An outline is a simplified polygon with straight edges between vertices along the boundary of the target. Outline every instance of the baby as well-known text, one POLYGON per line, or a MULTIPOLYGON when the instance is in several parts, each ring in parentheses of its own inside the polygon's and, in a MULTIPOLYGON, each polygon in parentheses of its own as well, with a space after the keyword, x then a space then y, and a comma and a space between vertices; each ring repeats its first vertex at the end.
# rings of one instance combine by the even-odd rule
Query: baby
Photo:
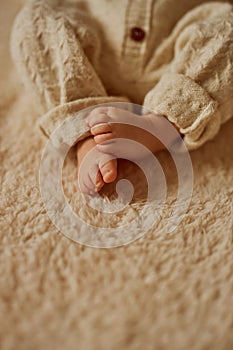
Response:
MULTIPOLYGON (((117 178, 117 159, 112 158, 128 157, 131 159, 144 157, 143 152, 135 155, 133 149, 123 147, 117 140, 121 138, 135 140, 154 153, 164 148, 164 145, 145 129, 162 129, 164 117, 182 134, 185 145, 190 150, 198 148, 217 134, 222 124, 233 116, 233 10, 232 1, 222 1, 182 0, 178 2, 174 0, 109 0, 66 1, 52 0, 30 0, 16 18, 12 33, 11 42, 12 56, 26 86, 35 93, 40 105, 42 115, 39 120, 40 128, 48 138, 55 129, 69 117, 89 106, 96 106, 84 121, 80 116, 80 130, 88 129, 77 141, 77 155, 79 167, 79 184, 82 192, 92 194, 117 178), (108 106, 112 102, 130 102, 141 105, 156 113, 148 113, 141 116, 120 108, 108 106), (79 166, 93 148, 92 156, 88 158, 88 166, 79 166), (134 126, 136 119, 141 128, 134 126), (106 107, 96 105, 107 103, 106 107)), ((175 141, 171 135, 167 135, 168 143, 175 141)), ((65 137, 69 137, 69 129, 65 137)))

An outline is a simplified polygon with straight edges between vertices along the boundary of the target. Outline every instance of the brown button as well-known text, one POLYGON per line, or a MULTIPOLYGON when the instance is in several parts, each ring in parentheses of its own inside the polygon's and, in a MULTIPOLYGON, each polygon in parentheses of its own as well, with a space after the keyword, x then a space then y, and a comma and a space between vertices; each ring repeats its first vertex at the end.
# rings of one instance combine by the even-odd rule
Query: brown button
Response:
POLYGON ((144 39, 145 35, 145 31, 141 28, 137 27, 133 27, 131 30, 130 36, 132 37, 130 38, 136 41, 142 41, 144 39))

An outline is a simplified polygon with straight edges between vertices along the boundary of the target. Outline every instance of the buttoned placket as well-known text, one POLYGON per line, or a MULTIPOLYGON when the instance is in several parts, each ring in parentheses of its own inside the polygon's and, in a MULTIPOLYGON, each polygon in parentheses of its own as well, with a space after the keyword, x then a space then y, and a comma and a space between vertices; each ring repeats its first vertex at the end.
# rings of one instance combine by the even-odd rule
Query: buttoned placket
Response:
POLYGON ((124 40, 123 41, 121 56, 123 60, 123 64, 126 65, 128 70, 133 72, 135 78, 137 79, 137 75, 140 76, 143 68, 143 63, 144 57, 147 47, 149 34, 150 30, 152 11, 154 0, 149 0, 145 1, 139 0, 128 0, 128 3, 126 11, 124 40))

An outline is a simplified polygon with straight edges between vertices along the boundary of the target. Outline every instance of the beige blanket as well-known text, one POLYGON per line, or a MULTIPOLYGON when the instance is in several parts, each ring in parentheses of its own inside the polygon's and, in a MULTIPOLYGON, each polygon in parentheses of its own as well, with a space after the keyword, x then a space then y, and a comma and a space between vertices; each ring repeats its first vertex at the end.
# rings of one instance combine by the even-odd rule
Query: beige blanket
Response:
MULTIPOLYGON (((38 183, 38 173, 45 140, 38 132, 35 123, 38 113, 23 89, 10 61, 8 47, 9 34, 12 21, 22 2, 14 0, 1 2, 0 21, 0 178, 1 193, 0 202, 0 348, 4 350, 17 349, 77 349, 82 350, 107 349, 194 349, 229 350, 233 348, 233 236, 232 232, 233 156, 232 120, 223 126, 217 138, 200 149, 191 153, 194 172, 194 190, 190 206, 185 218, 173 234, 165 235, 165 227, 170 214, 170 206, 176 197, 176 185, 171 185, 163 216, 159 223, 142 238, 127 246, 113 249, 94 249, 74 243, 58 232, 49 219, 43 206, 38 183)), ((75 192, 75 158, 71 151, 64 170, 63 179, 66 196, 82 211, 84 219, 91 215, 87 207, 82 208, 80 197, 75 192)), ((162 158, 168 182, 173 182, 173 172, 168 155, 162 154, 162 158)), ((127 175, 122 164, 119 170, 134 181, 136 187, 140 174, 127 164, 127 175)), ((137 200, 130 206, 135 210, 139 208, 137 200)), ((122 221, 126 220, 130 212, 125 212, 122 221)), ((103 217, 101 222, 106 224, 108 220, 103 217)))

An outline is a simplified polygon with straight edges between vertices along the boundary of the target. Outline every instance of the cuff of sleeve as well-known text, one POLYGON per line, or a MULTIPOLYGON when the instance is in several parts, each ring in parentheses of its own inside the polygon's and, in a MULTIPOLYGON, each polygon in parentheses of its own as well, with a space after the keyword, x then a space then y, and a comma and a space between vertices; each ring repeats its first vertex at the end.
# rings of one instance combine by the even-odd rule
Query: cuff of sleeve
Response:
POLYGON ((152 110, 157 113, 166 116, 168 120, 176 125, 184 136, 183 140, 188 149, 191 150, 198 148, 208 140, 212 139, 217 133, 220 127, 221 119, 218 109, 218 103, 212 99, 208 93, 198 84, 190 78, 180 74, 166 74, 161 79, 157 85, 146 96, 144 102, 145 107, 152 110))
POLYGON ((123 102, 130 102, 126 97, 117 97, 105 96, 103 97, 93 97, 80 99, 76 101, 71 102, 64 105, 60 105, 51 110, 46 114, 39 118, 38 123, 41 130, 46 137, 51 137, 52 141, 55 146, 60 144, 65 143, 71 146, 75 143, 85 138, 90 135, 90 132, 84 121, 87 115, 85 112, 86 108, 100 104, 106 103, 123 102), (84 113, 80 113, 78 119, 76 116, 77 112, 81 111, 82 109, 84 113), (59 132, 53 132, 62 124, 63 124, 62 128, 59 128, 59 132))

